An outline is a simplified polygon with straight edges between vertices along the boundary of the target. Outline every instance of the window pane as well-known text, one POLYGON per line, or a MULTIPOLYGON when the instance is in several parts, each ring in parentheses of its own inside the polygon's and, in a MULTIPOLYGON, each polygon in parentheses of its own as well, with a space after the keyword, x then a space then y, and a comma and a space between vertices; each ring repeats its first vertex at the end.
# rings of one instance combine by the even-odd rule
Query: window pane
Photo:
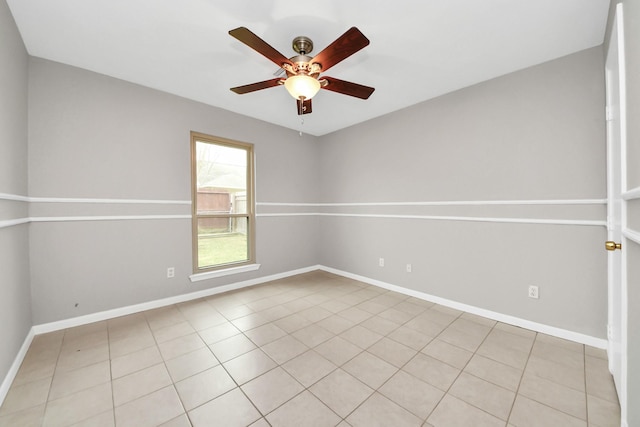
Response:
POLYGON ((198 215, 207 214, 234 213, 247 213, 247 150, 197 141, 196 148, 197 163, 196 167, 197 195, 196 205, 198 215))
POLYGON ((247 217, 233 218, 228 217, 224 218, 202 218, 198 219, 198 268, 206 268, 222 264, 229 264, 247 261, 249 258, 247 240, 247 217))

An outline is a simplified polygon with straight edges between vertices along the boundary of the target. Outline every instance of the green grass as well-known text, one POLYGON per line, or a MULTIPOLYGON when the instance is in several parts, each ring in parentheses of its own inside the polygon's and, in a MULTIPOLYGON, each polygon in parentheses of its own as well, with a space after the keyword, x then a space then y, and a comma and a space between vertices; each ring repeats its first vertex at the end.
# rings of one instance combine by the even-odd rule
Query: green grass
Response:
POLYGON ((225 264, 244 261, 248 259, 247 248, 247 236, 243 234, 226 234, 219 236, 213 236, 199 237, 198 242, 198 255, 199 267, 204 268, 221 264, 225 264))

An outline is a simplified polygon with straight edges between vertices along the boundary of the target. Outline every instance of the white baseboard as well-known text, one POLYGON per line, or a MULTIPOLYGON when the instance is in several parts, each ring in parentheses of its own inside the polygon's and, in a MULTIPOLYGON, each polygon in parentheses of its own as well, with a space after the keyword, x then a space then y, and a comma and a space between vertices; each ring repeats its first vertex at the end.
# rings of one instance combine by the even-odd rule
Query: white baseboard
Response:
POLYGON ((0 385, 0 406, 2 406, 12 384, 26 355, 35 335, 34 329, 32 327, 28 333, 23 343, 10 368, 5 377, 0 385))
POLYGON ((480 316, 512 325, 543 333, 594 347, 601 349, 607 349, 607 340, 535 322, 465 304, 417 291, 384 282, 366 277, 323 266, 318 266, 321 270, 376 286, 410 296, 480 316))
POLYGON ((33 326, 34 334, 41 334, 110 319, 179 303, 193 300, 247 287, 317 270, 321 267, 316 265, 304 268, 234 283, 194 292, 152 301, 104 311, 53 322, 33 326))
POLYGON ((321 265, 315 265, 308 267, 222 286, 191 293, 124 307, 39 325, 35 325, 30 333, 35 334, 40 334, 78 326, 175 304, 272 281, 317 270, 321 270, 417 298, 505 323, 602 349, 607 349, 607 340, 527 320, 461 303, 377 280, 321 265))
POLYGON ((499 313, 398 286, 381 281, 320 265, 315 265, 308 267, 204 290, 143 303, 53 322, 33 326, 27 336, 9 371, 0 385, 0 406, 4 400, 35 335, 74 327, 175 304, 260 284, 317 270, 321 270, 417 298, 505 323, 517 326, 602 349, 608 348, 606 340, 567 330, 499 313))

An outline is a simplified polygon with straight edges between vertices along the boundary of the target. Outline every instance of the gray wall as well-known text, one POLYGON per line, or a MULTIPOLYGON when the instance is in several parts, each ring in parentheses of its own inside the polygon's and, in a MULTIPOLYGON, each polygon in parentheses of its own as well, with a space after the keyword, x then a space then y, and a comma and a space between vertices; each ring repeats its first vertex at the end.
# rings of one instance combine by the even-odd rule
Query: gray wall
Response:
MULTIPOLYGON (((29 194, 36 197, 189 200, 189 130, 256 143, 258 202, 409 202, 453 200, 592 199, 605 198, 602 49, 596 48, 496 79, 316 140, 238 115, 83 70, 40 59, 31 59, 29 97, 29 194)), ((330 216, 258 216, 258 261, 263 265, 260 271, 194 284, 190 282, 190 222, 185 219, 155 220, 38 222, 31 225, 31 247, 34 323, 43 323, 305 267, 318 263, 483 308, 603 338, 606 321, 606 258, 599 249, 605 236, 604 227, 489 223, 330 216), (541 300, 527 299, 526 290, 531 283, 540 286, 541 300), (176 267, 177 278, 165 279, 166 267, 176 267), (379 256, 387 258, 386 268, 376 267, 379 256), (405 273, 405 263, 413 263, 413 274, 405 273)), ((337 207, 327 213, 471 216, 604 220, 604 206, 374 207, 337 207)), ((33 203, 30 210, 33 217, 112 215, 189 215, 189 205, 33 203)), ((275 209, 258 205, 259 212, 275 209)))
MULTIPOLYGON (((317 199, 317 163, 318 147, 313 138, 300 136, 295 132, 212 107, 87 71, 41 59, 31 58, 29 70, 29 195, 34 197, 190 201, 190 130, 256 144, 257 202, 272 201, 309 202, 317 199)), ((311 266, 317 264, 318 219, 313 217, 257 217, 257 260, 262 266, 258 271, 193 283, 188 280, 191 269, 191 224, 189 219, 155 219, 87 221, 76 217, 139 215, 191 215, 188 204, 153 204, 75 203, 32 202, 30 214, 36 218, 76 219, 71 220, 35 222, 31 224, 30 243, 34 322, 39 324, 120 307, 311 266), (167 279, 165 270, 175 266, 176 278, 167 279)))
MULTIPOLYGON (((636 118, 640 117, 640 5, 638 1, 623 0, 612 1, 607 32, 607 41, 610 35, 611 27, 616 5, 622 3, 624 8, 625 50, 627 89, 626 93, 627 105, 627 167, 628 175, 627 179, 628 189, 640 188, 640 121, 636 118)), ((640 408, 636 403, 640 396, 640 330, 638 326, 640 322, 640 246, 629 239, 627 247, 623 249, 627 259, 628 273, 628 338, 628 407, 627 422, 628 426, 640 425, 640 408)), ((628 227, 640 234, 640 201, 636 200, 628 203, 628 227)))
MULTIPOLYGON (((27 196, 27 78, 28 56, 5 0, 0 1, 0 193, 27 196)), ((0 344, 0 380, 5 377, 31 327, 31 307, 29 283, 28 236, 28 224, 0 227, 0 344)), ((0 199, 0 222, 28 217, 26 202, 13 201, 0 199)))
MULTIPOLYGON (((322 201, 327 203, 376 202, 482 201, 605 199, 606 181, 603 50, 600 46, 464 89, 360 125, 321 138, 322 201)), ((406 216, 469 216, 474 217, 591 220, 603 221, 606 217, 605 205, 519 206, 334 206, 321 221, 321 263, 331 267, 493 311, 605 339, 607 333, 606 253, 601 248, 606 236, 605 227, 596 225, 558 225, 416 219, 406 216), (539 285, 540 300, 527 299, 528 285, 539 285), (378 257, 385 257, 386 267, 378 267, 378 257), (341 214, 366 214, 374 217, 345 216, 341 214), (413 272, 406 273, 405 264, 412 263, 413 272), (388 218, 381 215, 399 215, 405 218, 388 218)))

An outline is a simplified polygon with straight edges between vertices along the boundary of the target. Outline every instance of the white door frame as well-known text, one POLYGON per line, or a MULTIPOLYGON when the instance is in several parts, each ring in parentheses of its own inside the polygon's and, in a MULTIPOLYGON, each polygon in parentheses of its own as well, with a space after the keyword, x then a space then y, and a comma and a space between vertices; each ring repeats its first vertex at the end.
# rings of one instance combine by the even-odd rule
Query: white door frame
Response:
POLYGON ((627 316, 628 304, 626 268, 626 250, 628 242, 624 235, 627 223, 626 212, 626 201, 623 196, 627 192, 626 153, 626 89, 623 10, 623 5, 619 3, 616 7, 609 46, 606 55, 605 72, 606 76, 607 128, 607 187, 608 191, 607 216, 608 239, 622 243, 622 251, 608 252, 608 323, 607 327, 609 368, 614 378, 621 409, 621 426, 627 426, 627 316))

